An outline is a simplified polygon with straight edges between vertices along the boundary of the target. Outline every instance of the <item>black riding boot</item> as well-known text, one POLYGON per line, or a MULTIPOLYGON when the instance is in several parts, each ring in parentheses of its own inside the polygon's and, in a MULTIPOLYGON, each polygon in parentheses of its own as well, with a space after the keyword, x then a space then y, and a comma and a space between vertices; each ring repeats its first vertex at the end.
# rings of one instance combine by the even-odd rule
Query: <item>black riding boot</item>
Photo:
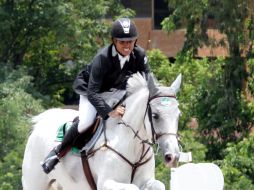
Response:
POLYGON ((63 157, 69 150, 73 144, 73 142, 77 139, 80 134, 78 131, 77 126, 78 128, 78 121, 74 122, 73 123, 70 129, 69 129, 64 137, 63 141, 56 147, 52 150, 41 164, 44 172, 47 174, 51 172, 59 161, 59 159, 63 157))

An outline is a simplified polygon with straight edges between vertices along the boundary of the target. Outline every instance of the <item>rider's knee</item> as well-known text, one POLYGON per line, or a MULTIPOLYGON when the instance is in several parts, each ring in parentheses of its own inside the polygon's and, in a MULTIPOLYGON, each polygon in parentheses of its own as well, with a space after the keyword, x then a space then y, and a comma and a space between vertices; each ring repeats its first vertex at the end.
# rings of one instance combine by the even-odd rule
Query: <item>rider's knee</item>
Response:
POLYGON ((92 122, 83 121, 79 121, 78 128, 79 133, 81 133, 87 130, 87 129, 91 124, 92 126, 92 122))

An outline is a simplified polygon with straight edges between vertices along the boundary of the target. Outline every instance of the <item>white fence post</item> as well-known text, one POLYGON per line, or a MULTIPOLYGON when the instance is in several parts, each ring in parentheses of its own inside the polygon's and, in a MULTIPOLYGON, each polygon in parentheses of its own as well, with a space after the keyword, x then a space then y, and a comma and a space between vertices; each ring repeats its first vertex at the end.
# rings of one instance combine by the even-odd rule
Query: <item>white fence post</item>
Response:
POLYGON ((177 168, 173 168, 171 169, 170 190, 223 190, 224 182, 224 178, 222 172, 218 166, 212 163, 198 163, 196 164, 190 163, 181 166, 177 168))

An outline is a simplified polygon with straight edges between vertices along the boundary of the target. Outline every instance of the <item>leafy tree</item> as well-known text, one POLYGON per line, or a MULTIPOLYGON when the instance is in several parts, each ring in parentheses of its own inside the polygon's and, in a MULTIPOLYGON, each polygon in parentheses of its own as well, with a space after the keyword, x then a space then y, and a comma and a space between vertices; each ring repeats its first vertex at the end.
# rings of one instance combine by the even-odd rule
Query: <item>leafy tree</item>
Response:
POLYGON ((208 144, 211 149, 208 153, 210 158, 221 158, 220 149, 215 154, 212 147, 219 147, 224 148, 227 142, 232 142, 240 139, 248 134, 253 118, 250 114, 250 110, 247 105, 248 99, 244 96, 247 92, 247 76, 249 75, 247 62, 250 57, 253 57, 253 50, 252 50, 254 38, 253 9, 254 8, 253 1, 246 0, 240 1, 235 1, 227 0, 223 1, 209 0, 187 1, 183 0, 179 1, 172 0, 168 0, 170 7, 174 9, 174 13, 164 20, 162 24, 164 29, 171 31, 181 26, 186 27, 186 41, 182 52, 193 52, 192 56, 196 56, 197 48, 206 45, 216 46, 223 45, 228 49, 228 55, 221 66, 223 73, 212 76, 215 77, 209 81, 209 84, 203 86, 198 103, 203 108, 196 111, 202 111, 198 118, 201 124, 200 129, 205 138, 203 142, 208 144), (207 36, 208 23, 212 19, 215 23, 215 28, 227 36, 219 42, 207 36), (206 140, 207 137, 212 140, 206 140))
POLYGON ((0 161, 0 167, 1 171, 0 180, 0 190, 13 190, 22 189, 21 180, 21 170, 22 160, 24 148, 24 144, 23 142, 20 144, 16 145, 16 146, 14 149, 10 150, 8 154, 4 157, 3 161, 0 161))
POLYGON ((252 158, 254 149, 254 135, 250 135, 238 143, 237 144, 229 143, 227 146, 226 150, 224 152, 225 156, 224 160, 219 162, 221 166, 223 173, 225 177, 225 190, 245 190, 254 189, 254 180, 253 182, 254 176, 254 162, 252 158))
POLYGON ((254 94, 254 59, 249 59, 248 61, 249 69, 250 77, 248 77, 248 91, 250 94, 247 94, 247 106, 250 108, 252 116, 254 113, 254 104, 253 97, 250 95, 253 94, 254 94))
POLYGON ((108 33, 109 25, 106 19, 107 15, 131 15, 134 13, 129 10, 125 10, 118 1, 114 0, 107 1, 103 0, 90 0, 86 1, 76 0, 69 1, 59 0, 55 1, 47 0, 29 1, 31 0, 15 1, 6 1, 0 1, 0 38, 2 39, 0 43, 0 63, 4 64, 8 64, 15 68, 19 65, 24 65, 28 66, 30 75, 34 76, 34 84, 38 91, 44 95, 50 95, 49 100, 64 101, 63 96, 66 102, 74 96, 71 86, 74 79, 79 69, 90 62, 91 58, 101 46, 108 42, 109 38, 108 33))
POLYGON ((96 37, 106 38, 107 26, 101 21, 110 10, 114 2, 113 0, 109 1, 99 0, 91 1, 93 0, 85 1, 75 0, 69 1, 59 0, 55 1, 45 0, 33 1, 25 0, 23 1, 0 1, 0 8, 1 28, 0 35, 2 40, 0 46, 0 60, 5 63, 13 63, 15 66, 23 63, 25 55, 31 56, 29 52, 40 53, 36 51, 32 51, 32 49, 38 46, 42 42, 51 41, 46 44, 55 44, 50 49, 53 47, 58 47, 59 52, 64 45, 68 45, 68 48, 78 55, 84 58, 87 53, 89 53, 89 49, 93 49, 99 46, 95 41, 96 37), (85 52, 80 50, 84 45, 88 50, 85 52))
POLYGON ((197 99, 195 95, 200 87, 208 78, 212 77, 212 72, 209 72, 209 70, 215 70, 216 64, 209 64, 209 60, 205 59, 199 60, 193 59, 191 51, 185 55, 180 54, 176 57, 176 61, 174 63, 170 63, 165 55, 164 56, 160 50, 153 50, 148 52, 149 63, 151 67, 151 69, 154 73, 160 82, 164 83, 166 85, 170 85, 177 75, 181 73, 183 77, 180 91, 178 95, 179 103, 180 101, 180 106, 182 113, 180 129, 184 129, 189 121, 191 117, 195 117, 194 111, 194 106, 193 102, 197 99))
POLYGON ((59 0, 56 1, 44 0, 33 1, 29 0, 16 1, 2 0, 0 4, 0 72, 0 142, 3 146, 0 147, 0 190, 12 190, 21 189, 21 165, 25 144, 28 134, 30 123, 30 117, 43 110, 41 104, 50 103, 56 105, 56 101, 63 101, 63 95, 68 98, 72 96, 71 84, 78 70, 90 61, 95 52, 109 40, 107 15, 131 15, 134 13, 130 10, 124 10, 117 0, 104 1, 106 0, 90 0, 86 1, 76 0, 69 1, 59 0), (34 97, 41 99, 41 100, 34 99, 34 97))
POLYGON ((52 28, 56 27, 59 23, 57 18, 61 18, 61 14, 57 11, 58 5, 58 1, 51 2, 53 1, 45 0, 47 1, 0 1, 0 16, 1 20, 0 24, 1 28, 0 33, 1 38, 0 51, 0 61, 7 63, 13 63, 14 67, 21 64, 23 60, 25 54, 31 43, 35 42, 42 36, 48 33, 52 28))
POLYGON ((0 70, 0 138, 0 190, 12 190, 21 189, 21 166, 24 149, 26 140, 30 129, 29 127, 30 123, 29 120, 31 116, 43 110, 40 101, 34 99, 31 95, 27 93, 27 89, 31 90, 33 88, 31 82, 31 77, 27 75, 25 71, 22 69, 11 71, 11 69, 7 67, 2 67, 0 70))

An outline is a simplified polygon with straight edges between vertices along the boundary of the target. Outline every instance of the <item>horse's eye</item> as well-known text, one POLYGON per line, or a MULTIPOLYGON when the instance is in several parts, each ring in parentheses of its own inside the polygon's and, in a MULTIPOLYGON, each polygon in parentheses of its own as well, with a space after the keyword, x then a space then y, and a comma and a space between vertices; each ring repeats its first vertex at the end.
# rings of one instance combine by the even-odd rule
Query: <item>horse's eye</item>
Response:
POLYGON ((158 118, 159 120, 159 115, 157 113, 153 113, 152 116, 153 118, 157 120, 158 118))

